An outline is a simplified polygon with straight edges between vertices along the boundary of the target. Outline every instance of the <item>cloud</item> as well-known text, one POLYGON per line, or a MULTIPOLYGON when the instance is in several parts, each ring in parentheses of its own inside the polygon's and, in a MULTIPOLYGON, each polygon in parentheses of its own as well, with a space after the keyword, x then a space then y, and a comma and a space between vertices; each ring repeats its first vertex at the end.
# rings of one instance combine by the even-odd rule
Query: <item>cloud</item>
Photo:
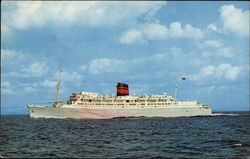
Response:
POLYGON ((235 57, 234 56, 234 55, 231 48, 221 47, 223 48, 219 48, 217 52, 219 52, 217 53, 224 57, 229 58, 235 57))
POLYGON ((238 36, 244 37, 248 37, 249 35, 249 12, 248 10, 244 11, 241 9, 237 8, 233 5, 223 5, 219 10, 220 14, 220 18, 223 23, 223 27, 226 32, 229 32, 234 33, 238 36))
POLYGON ((101 59, 95 59, 89 62, 89 71, 93 74, 97 74, 105 72, 123 72, 127 70, 129 66, 128 63, 128 61, 126 61, 115 59, 99 58, 101 59))
POLYGON ((233 48, 229 47, 225 47, 222 41, 220 40, 207 40, 203 42, 202 43, 198 42, 195 43, 195 45, 202 49, 204 49, 206 50, 202 52, 202 56, 206 58, 209 57, 220 57, 231 58, 235 56, 235 54, 233 52, 233 48))
POLYGON ((172 56, 175 57, 180 56, 182 52, 182 49, 181 48, 171 47, 170 51, 172 56))
POLYGON ((26 53, 18 51, 5 49, 1 49, 1 61, 4 66, 14 66, 22 64, 23 65, 28 65, 32 63, 44 61, 45 63, 47 60, 47 58, 42 55, 44 54, 34 53, 26 53))
POLYGON ((211 65, 206 66, 200 69, 199 73, 194 75, 191 75, 189 76, 191 80, 198 81, 198 82, 207 81, 209 78, 209 81, 219 80, 224 79, 228 81, 234 81, 238 79, 238 77, 242 70, 242 67, 238 66, 233 66, 230 64, 224 64, 224 63, 217 66, 211 65))
POLYGON ((136 58, 128 60, 122 60, 114 58, 110 59, 106 58, 102 58, 94 59, 88 63, 89 72, 93 74, 108 73, 114 72, 119 73, 123 73, 132 69, 135 68, 139 69, 139 66, 142 66, 146 64, 148 65, 154 63, 162 64, 163 63, 168 59, 168 55, 164 53, 160 54, 153 54, 155 55, 140 58, 136 58))
POLYGON ((15 95, 16 93, 10 88, 1 88, 1 92, 2 94, 11 95, 15 95))
POLYGON ((146 38, 150 40, 165 40, 168 35, 168 28, 166 26, 158 24, 159 23, 153 23, 149 24, 145 24, 142 29, 143 32, 146 38))
POLYGON ((141 24, 139 28, 137 29, 133 29, 123 32, 119 39, 120 44, 121 43, 127 44, 138 43, 145 43, 149 40, 165 40, 169 38, 184 38, 199 39, 203 38, 203 33, 199 28, 195 28, 189 24, 186 24, 183 28, 180 22, 173 22, 167 27, 163 25, 156 23, 141 24))
POLYGON ((50 91, 52 89, 48 89, 50 86, 50 88, 52 87, 56 88, 57 84, 57 82, 51 81, 47 79, 42 82, 32 82, 25 83, 19 82, 15 82, 15 85, 9 85, 11 84, 7 81, 3 81, 3 83, 1 83, 2 89, 3 92, 4 90, 4 94, 19 95, 21 95, 31 93, 35 91, 39 91, 43 90, 40 88, 46 88, 46 92, 50 91), (17 90, 18 91, 13 91, 13 89, 17 90))
POLYGON ((81 71, 85 72, 87 69, 87 65, 80 65, 79 68, 81 71))
POLYGON ((26 68, 22 69, 22 70, 28 78, 29 77, 40 77, 47 73, 48 69, 47 65, 46 67, 46 62, 36 62, 31 64, 26 68))
POLYGON ((23 1, 14 3, 4 2, 9 4, 16 9, 5 9, 6 12, 3 17, 3 22, 18 29, 27 29, 31 27, 40 28, 49 25, 72 26, 72 25, 91 26, 98 26, 109 25, 109 26, 121 24, 126 24, 130 22, 136 21, 138 18, 143 16, 148 17, 152 17, 160 8, 166 4, 166 2, 112 2, 90 1, 83 1, 59 2, 45 1, 41 2, 23 1))
POLYGON ((221 45, 223 45, 221 41, 215 40, 206 40, 208 41, 204 41, 203 45, 206 47, 212 47, 219 48, 223 46, 221 45))
POLYGON ((10 85, 11 84, 7 81, 1 81, 1 87, 9 87, 10 85))
POLYGON ((1 27, 1 38, 4 39, 8 38, 11 34, 10 28, 4 24, 2 22, 1 27))
POLYGON ((28 76, 25 74, 20 72, 16 72, 12 71, 13 72, 4 73, 0 74, 5 78, 25 78, 28 76))
POLYGON ((127 44, 135 43, 135 42, 139 43, 143 43, 147 42, 143 39, 142 32, 134 29, 124 32, 123 33, 119 40, 120 43, 127 44))
POLYGON ((203 33, 200 29, 192 27, 190 24, 186 24, 183 29, 180 22, 173 22, 175 23, 171 23, 169 29, 169 33, 170 37, 177 38, 186 38, 201 39, 203 37, 203 33))
POLYGON ((228 80, 233 81, 237 79, 239 74, 241 70, 241 67, 235 66, 230 65, 232 64, 221 64, 216 68, 215 73, 217 77, 221 77, 225 76, 223 77, 228 80))
POLYGON ((224 34, 222 30, 221 32, 220 28, 219 30, 215 24, 212 23, 208 25, 207 28, 218 33, 223 34, 224 34))
POLYGON ((6 65, 18 63, 24 61, 27 57, 28 59, 27 55, 20 52, 17 52, 13 50, 9 50, 1 49, 1 60, 2 64, 6 65))
POLYGON ((46 87, 56 87, 57 86, 57 82, 55 82, 51 81, 47 79, 40 83, 41 86, 46 87))
MULTIPOLYGON (((80 73, 74 72, 69 72, 64 70, 62 73, 62 81, 67 81, 72 82, 76 81, 83 80, 83 75, 78 74, 80 73)), ((57 78, 57 73, 56 76, 57 78)))
POLYGON ((5 68, 2 74, 5 77, 20 77, 24 78, 31 77, 40 77, 46 74, 48 70, 48 60, 42 54, 34 53, 26 53, 20 52, 13 50, 1 50, 2 55, 1 58, 2 66, 5 68))
POLYGON ((24 90, 25 93, 30 93, 36 91, 36 89, 32 87, 25 87, 24 90))
POLYGON ((1 81, 1 93, 4 94, 11 95, 15 95, 16 93, 12 90, 11 85, 9 81, 1 81))

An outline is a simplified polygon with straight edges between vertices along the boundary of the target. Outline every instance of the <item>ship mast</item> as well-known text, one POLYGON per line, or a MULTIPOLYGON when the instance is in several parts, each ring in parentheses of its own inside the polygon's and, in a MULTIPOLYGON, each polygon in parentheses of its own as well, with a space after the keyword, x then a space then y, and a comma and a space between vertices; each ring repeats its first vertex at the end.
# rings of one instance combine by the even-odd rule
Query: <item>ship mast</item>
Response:
POLYGON ((56 107, 60 106, 59 103, 60 90, 61 78, 61 71, 62 73, 61 64, 58 72, 58 80, 57 89, 56 100, 55 105, 56 107))
POLYGON ((174 94, 174 98, 176 101, 177 92, 179 84, 179 81, 182 80, 186 80, 186 78, 182 77, 184 78, 179 78, 180 74, 179 71, 177 74, 175 87, 174 94))
POLYGON ((177 74, 175 86, 174 93, 174 99, 176 99, 177 92, 178 88, 178 84, 180 79, 179 78, 179 71, 177 74))

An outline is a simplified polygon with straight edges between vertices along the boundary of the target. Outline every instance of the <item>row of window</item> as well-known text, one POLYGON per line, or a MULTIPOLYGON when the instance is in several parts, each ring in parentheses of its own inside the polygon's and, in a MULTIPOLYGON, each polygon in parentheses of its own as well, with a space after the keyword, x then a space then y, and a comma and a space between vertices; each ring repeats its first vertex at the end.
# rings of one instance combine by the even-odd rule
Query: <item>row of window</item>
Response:
MULTIPOLYGON (((103 104, 99 103, 78 103, 78 105, 146 105, 145 103, 138 104, 134 103, 127 104, 121 103, 116 104, 110 103, 105 103, 107 104, 101 103, 103 104)), ((173 105, 177 105, 179 103, 147 103, 147 105, 173 105)))
POLYGON ((155 100, 102 100, 104 101, 98 100, 84 99, 80 100, 83 102, 124 102, 128 103, 135 102, 166 102, 169 100, 157 100, 159 101, 155 100))

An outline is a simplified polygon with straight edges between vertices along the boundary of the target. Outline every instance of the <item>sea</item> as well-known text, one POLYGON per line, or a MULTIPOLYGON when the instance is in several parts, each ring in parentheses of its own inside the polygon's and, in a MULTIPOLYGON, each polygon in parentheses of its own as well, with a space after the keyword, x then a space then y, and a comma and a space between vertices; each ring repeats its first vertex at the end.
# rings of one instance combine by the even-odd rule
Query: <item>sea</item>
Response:
POLYGON ((224 112, 214 116, 206 117, 189 117, 167 118, 148 118, 144 117, 136 118, 121 118, 101 120, 53 119, 30 119, 28 115, 1 115, 0 157, 13 158, 108 158, 182 158, 207 159, 211 158, 240 159, 245 159, 250 158, 250 116, 249 112, 224 112))

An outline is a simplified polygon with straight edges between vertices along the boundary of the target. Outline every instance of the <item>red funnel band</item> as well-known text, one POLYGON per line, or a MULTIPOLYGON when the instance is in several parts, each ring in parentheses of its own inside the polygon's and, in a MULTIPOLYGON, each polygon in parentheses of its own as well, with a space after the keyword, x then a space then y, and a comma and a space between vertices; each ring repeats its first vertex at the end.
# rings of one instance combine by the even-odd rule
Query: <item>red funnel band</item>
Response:
POLYGON ((117 93, 121 93, 128 94, 128 90, 125 90, 119 89, 118 88, 117 93))

